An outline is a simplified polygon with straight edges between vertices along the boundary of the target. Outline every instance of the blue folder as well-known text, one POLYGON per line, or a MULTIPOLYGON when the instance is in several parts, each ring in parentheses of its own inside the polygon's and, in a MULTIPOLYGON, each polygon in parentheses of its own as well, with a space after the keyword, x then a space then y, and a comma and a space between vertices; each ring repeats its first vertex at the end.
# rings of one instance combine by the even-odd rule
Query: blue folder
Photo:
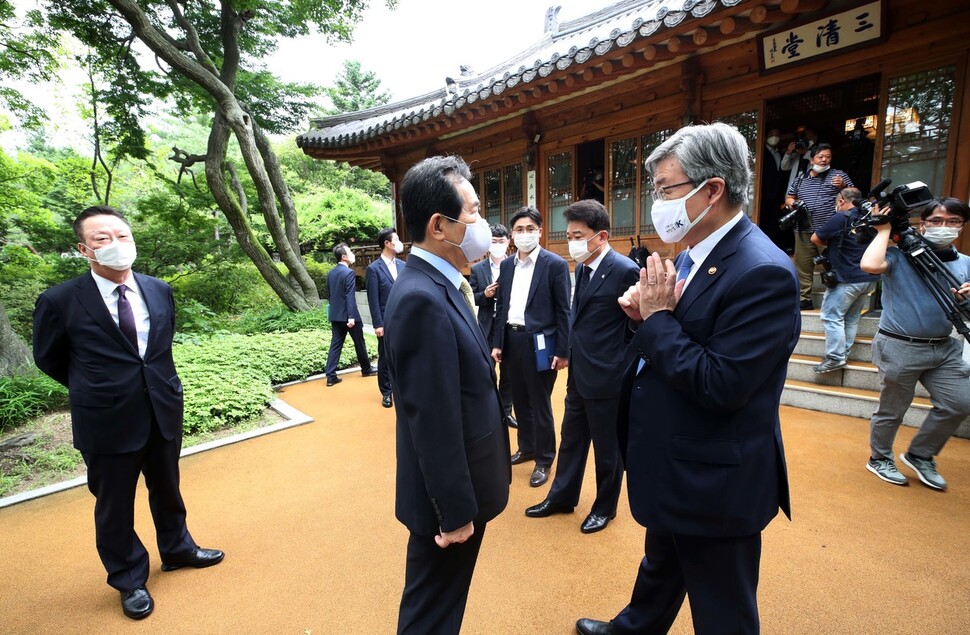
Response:
POLYGON ((533 341, 537 371, 551 370, 552 360, 555 355, 556 345, 556 338, 555 334, 547 336, 540 332, 533 334, 533 341))

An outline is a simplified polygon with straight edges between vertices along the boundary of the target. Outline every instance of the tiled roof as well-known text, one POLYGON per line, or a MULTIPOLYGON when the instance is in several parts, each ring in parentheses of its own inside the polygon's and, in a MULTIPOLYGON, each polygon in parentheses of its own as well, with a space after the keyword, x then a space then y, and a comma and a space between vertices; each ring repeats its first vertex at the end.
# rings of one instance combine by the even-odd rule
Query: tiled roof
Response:
POLYGON ((451 117, 455 113, 480 101, 520 86, 540 82, 556 70, 563 71, 573 65, 577 65, 626 47, 639 38, 649 37, 665 27, 675 27, 690 18, 702 18, 719 6, 734 7, 745 0, 624 0, 578 19, 556 24, 558 9, 551 9, 547 17, 546 33, 541 40, 517 56, 483 73, 470 77, 457 78, 451 90, 444 89, 371 109, 312 120, 313 129, 297 137, 297 146, 305 148, 348 148, 441 116, 451 117))

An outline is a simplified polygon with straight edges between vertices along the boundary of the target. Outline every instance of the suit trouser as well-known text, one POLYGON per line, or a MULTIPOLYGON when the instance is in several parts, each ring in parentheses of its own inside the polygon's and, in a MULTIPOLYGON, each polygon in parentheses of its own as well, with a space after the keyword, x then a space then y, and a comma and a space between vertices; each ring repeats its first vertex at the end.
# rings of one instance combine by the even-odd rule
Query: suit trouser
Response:
POLYGON ((336 379, 336 370, 346 336, 349 332, 354 344, 358 362, 363 372, 371 371, 371 366, 363 336, 363 328, 360 321, 356 321, 353 328, 348 329, 347 322, 336 322, 331 322, 332 332, 331 344, 329 350, 325 372, 328 379, 336 379))
POLYGON ((390 382, 389 371, 385 354, 385 350, 384 337, 378 337, 377 383, 382 396, 390 396, 392 392, 390 382))
POLYGON ((410 534, 407 550, 405 585, 399 612, 398 634, 426 635, 431 634, 440 635, 459 634, 470 585, 485 530, 485 524, 474 526, 474 533, 466 542, 453 544, 443 549, 438 547, 433 537, 410 534))
POLYGON ((815 256, 820 255, 822 248, 812 243, 810 239, 812 232, 795 231, 794 263, 798 272, 800 295, 801 301, 812 301, 812 290, 814 271, 816 266, 813 260, 815 256))
POLYGON ((760 628, 757 604, 757 595, 761 550, 761 533, 739 537, 692 537, 651 530, 647 534, 644 557, 641 563, 630 603, 612 621, 617 633, 635 633, 641 635, 660 635, 668 632, 680 609, 686 594, 689 598, 695 635, 722 635, 757 634, 760 628))
POLYGON ((534 454, 537 466, 551 467, 556 455, 555 427, 551 404, 551 394, 558 375, 557 371, 547 370, 537 373, 532 335, 523 331, 513 331, 507 328, 502 352, 503 370, 509 371, 512 390, 512 398, 518 425, 517 432, 518 450, 527 455, 534 454))
POLYGON ((149 559, 147 551, 134 530, 134 501, 140 472, 144 474, 150 508, 156 531, 157 545, 162 561, 176 558, 196 548, 196 544, 189 533, 186 524, 186 512, 179 488, 180 477, 178 464, 181 446, 181 435, 172 440, 165 440, 153 421, 149 441, 138 451, 120 454, 102 454, 82 453, 88 471, 88 488, 96 498, 95 513, 96 541, 98 552, 107 573, 107 583, 120 591, 125 592, 145 584, 149 574, 149 559))
POLYGON ((512 392, 511 381, 509 373, 503 371, 503 366, 499 363, 499 375, 498 384, 499 392, 505 416, 511 416, 513 408, 512 392))
POLYGON ((565 411, 561 428, 559 451, 555 477, 547 499, 558 504, 574 507, 578 504, 590 446, 592 441, 596 471, 596 498, 589 513, 609 517, 615 514, 620 494, 623 474, 617 438, 616 421, 619 399, 584 399, 579 393, 570 370, 565 401, 565 411))
POLYGON ((870 421, 871 457, 893 459, 893 440, 913 399, 917 380, 929 391, 932 407, 910 443, 908 451, 915 456, 929 459, 939 454, 945 444, 970 413, 970 366, 962 359, 963 342, 951 337, 939 345, 912 343, 891 338, 877 332, 872 342, 873 362, 879 370, 881 386, 879 404, 870 421))

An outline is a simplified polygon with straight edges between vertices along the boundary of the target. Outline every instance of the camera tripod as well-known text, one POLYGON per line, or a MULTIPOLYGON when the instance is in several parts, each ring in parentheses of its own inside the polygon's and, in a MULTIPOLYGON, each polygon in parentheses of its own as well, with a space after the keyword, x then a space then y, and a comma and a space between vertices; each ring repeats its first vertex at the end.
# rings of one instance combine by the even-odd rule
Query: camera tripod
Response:
POLYGON ((955 328, 966 340, 970 342, 970 299, 965 298, 958 300, 959 296, 950 290, 959 288, 961 283, 946 267, 944 263, 935 252, 931 244, 911 227, 907 226, 899 231, 897 245, 917 271, 919 277, 955 328))

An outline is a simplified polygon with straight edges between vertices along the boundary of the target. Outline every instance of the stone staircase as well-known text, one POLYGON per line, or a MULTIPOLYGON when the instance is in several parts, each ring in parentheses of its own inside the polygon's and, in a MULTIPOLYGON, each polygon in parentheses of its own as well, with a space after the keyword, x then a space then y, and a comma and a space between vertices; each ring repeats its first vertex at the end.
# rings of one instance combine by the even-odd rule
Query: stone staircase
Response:
MULTIPOLYGON (((878 316, 864 314, 846 368, 822 374, 815 374, 811 368, 820 363, 824 355, 825 335, 818 309, 802 312, 802 334, 789 361, 787 379, 781 400, 783 405, 868 419, 879 403, 879 373, 872 363, 871 343, 878 327, 878 316)), ((931 407, 926 390, 918 383, 914 401, 904 417, 904 425, 918 427, 931 407)), ((970 438, 970 418, 961 425, 955 436, 970 438)), ((819 293, 815 299, 816 306, 822 305, 819 293)))

